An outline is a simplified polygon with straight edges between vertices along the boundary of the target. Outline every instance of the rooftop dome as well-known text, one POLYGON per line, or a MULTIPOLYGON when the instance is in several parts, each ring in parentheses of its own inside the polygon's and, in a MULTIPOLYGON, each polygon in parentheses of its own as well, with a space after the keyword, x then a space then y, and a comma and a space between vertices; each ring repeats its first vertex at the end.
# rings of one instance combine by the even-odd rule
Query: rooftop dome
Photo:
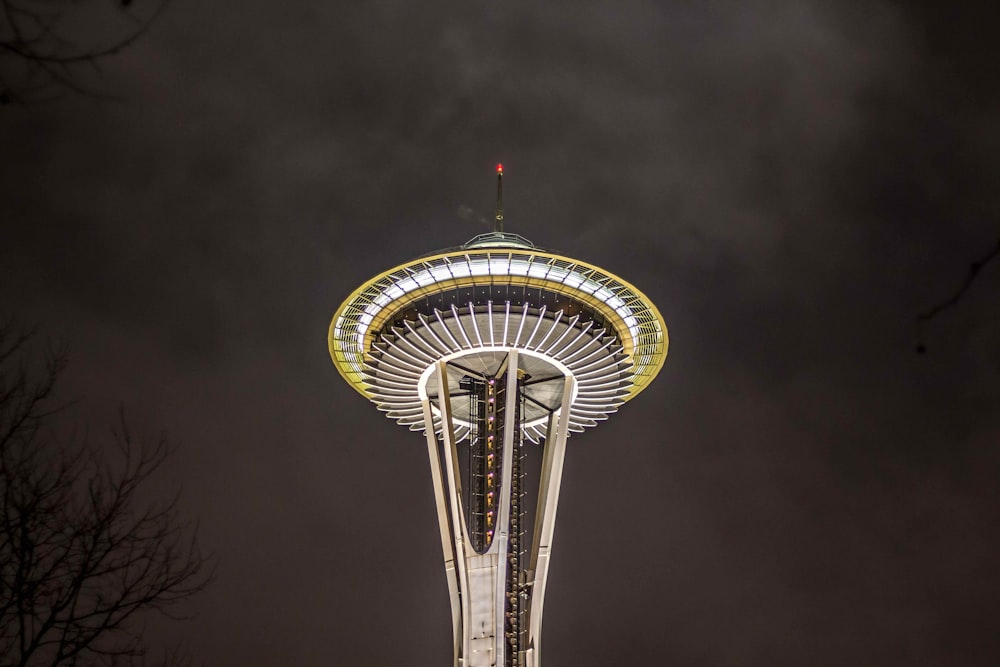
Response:
POLYGON ((534 250, 539 250, 540 248, 524 237, 517 234, 496 231, 477 235, 461 247, 464 249, 495 248, 512 248, 534 250))

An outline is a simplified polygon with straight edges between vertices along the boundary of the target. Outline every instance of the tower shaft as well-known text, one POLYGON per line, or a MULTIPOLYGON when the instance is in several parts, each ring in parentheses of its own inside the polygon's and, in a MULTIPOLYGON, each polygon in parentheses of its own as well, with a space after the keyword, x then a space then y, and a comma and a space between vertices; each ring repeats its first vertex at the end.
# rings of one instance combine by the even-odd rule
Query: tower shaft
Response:
POLYGON ((527 553, 525 543, 521 408, 522 397, 517 348, 508 348, 505 364, 491 377, 472 378, 462 389, 483 392, 470 403, 480 405, 478 432, 472 439, 470 457, 470 512, 466 514, 460 471, 447 361, 438 361, 435 368, 437 395, 422 397, 427 442, 452 612, 455 667, 535 667, 539 664, 541 619, 561 473, 574 386, 574 378, 566 376, 560 404, 550 415, 544 446, 533 536, 527 553), (442 427, 439 439, 434 430, 435 411, 442 427))

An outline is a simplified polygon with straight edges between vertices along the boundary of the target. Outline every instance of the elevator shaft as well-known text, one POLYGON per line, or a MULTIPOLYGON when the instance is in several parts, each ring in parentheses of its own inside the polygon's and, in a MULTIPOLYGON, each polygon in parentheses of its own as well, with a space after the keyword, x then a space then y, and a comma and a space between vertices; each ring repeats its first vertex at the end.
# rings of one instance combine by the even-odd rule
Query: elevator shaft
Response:
POLYGON ((503 614, 504 667, 522 667, 525 630, 525 598, 523 564, 525 543, 524 486, 526 452, 521 426, 524 399, 522 382, 523 372, 508 382, 508 371, 497 376, 483 377, 463 376, 459 388, 470 393, 468 422, 471 426, 469 441, 468 504, 467 519, 471 544, 476 553, 485 554, 490 550, 498 525, 501 496, 507 500, 506 553, 497 554, 506 561, 503 614), (509 451, 503 446, 508 428, 513 430, 509 451), (510 478, 505 477, 503 461, 510 457, 510 478), (516 394, 510 402, 506 398, 511 389, 516 394), (500 493, 505 485, 509 485, 509 494, 500 493), (513 414, 507 414, 508 406, 513 409, 513 414))

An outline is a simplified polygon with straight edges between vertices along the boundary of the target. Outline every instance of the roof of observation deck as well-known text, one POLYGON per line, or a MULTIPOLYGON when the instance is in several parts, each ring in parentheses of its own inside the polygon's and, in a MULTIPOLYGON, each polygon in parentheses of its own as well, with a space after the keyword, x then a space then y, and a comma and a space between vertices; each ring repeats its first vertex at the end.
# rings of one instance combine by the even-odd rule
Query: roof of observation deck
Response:
POLYGON ((463 245, 440 250, 397 266, 368 280, 344 301, 331 322, 329 342, 331 356, 338 370, 355 389, 371 399, 364 369, 365 359, 380 330, 394 314, 414 300, 435 292, 480 284, 503 284, 536 287, 568 295, 592 309, 612 325, 620 337, 625 352, 634 362, 634 383, 628 399, 642 390, 660 370, 667 352, 668 340, 665 322, 652 302, 631 284, 597 266, 540 248, 520 235, 495 231, 478 235, 463 245))
POLYGON ((477 235, 464 244, 434 251, 421 256, 421 258, 434 256, 446 253, 457 252, 465 250, 492 249, 502 249, 536 251, 546 251, 526 238, 518 234, 494 231, 477 235))

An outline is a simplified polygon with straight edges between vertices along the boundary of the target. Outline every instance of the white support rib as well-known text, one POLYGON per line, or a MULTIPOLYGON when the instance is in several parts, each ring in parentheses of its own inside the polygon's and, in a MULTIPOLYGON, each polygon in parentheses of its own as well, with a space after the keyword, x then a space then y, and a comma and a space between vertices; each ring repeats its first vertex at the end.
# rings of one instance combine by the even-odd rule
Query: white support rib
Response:
POLYGON ((448 507, 449 502, 443 481, 441 450, 434 428, 433 414, 431 410, 429 397, 423 400, 423 411, 434 495, 439 525, 453 625, 453 644, 454 666, 459 667, 459 652, 462 640, 461 608, 456 567, 454 528, 449 516, 448 507))
POLYGON ((539 309, 537 316, 537 320, 533 329, 527 340, 525 342, 521 347, 530 348, 532 341, 543 321, 546 310, 546 306, 542 305, 539 309))
POLYGON ((504 345, 509 345, 508 336, 508 332, 510 316, 510 302, 508 299, 505 303, 504 324, 502 338, 504 345))
MULTIPOLYGON (((449 497, 452 522, 452 541, 458 567, 458 577, 459 591, 465 592, 469 590, 466 561, 466 530, 462 500, 461 482, 458 467, 458 458, 455 439, 448 382, 447 363, 439 360, 436 364, 436 370, 445 460, 449 485, 449 497)), ((462 641, 460 654, 456 658, 456 664, 461 666, 470 653, 469 615, 470 611, 468 602, 463 600, 461 606, 461 631, 462 641)))
POLYGON ((530 652, 530 664, 538 665, 540 661, 540 642, 543 605, 553 538, 555 521, 569 426, 570 409, 573 393, 574 378, 567 375, 559 410, 551 415, 543 455, 543 459, 529 567, 529 572, 534 574, 528 616, 528 634, 526 652, 530 652))
POLYGON ((543 338, 535 345, 535 349, 541 351, 543 347, 553 333, 557 329, 565 311, 560 310, 556 312, 554 319, 549 326, 548 330, 543 338))
POLYGON ((442 353, 447 354, 450 350, 433 331, 422 314, 418 314, 418 318, 423 326, 422 331, 418 332, 408 320, 404 320, 405 327, 415 336, 421 339, 428 348, 433 351, 439 356, 442 353), (434 342, 426 336, 428 335, 432 338, 434 342))
POLYGON ((525 303, 522 308, 522 310, 518 327, 514 340, 511 344, 514 347, 518 347, 520 338, 524 324, 526 320, 529 307, 529 303, 525 303))
MULTIPOLYGON (((435 350, 433 346, 429 346, 429 350, 418 347, 413 341, 410 336, 400 336, 400 341, 404 343, 418 355, 424 359, 424 363, 432 363, 441 355, 435 350)), ((423 337, 414 330, 408 320, 404 326, 413 334, 415 334, 411 337, 422 343, 427 344, 423 337)))
POLYGON ((462 319, 454 303, 452 304, 451 309, 453 316, 453 321, 462 335, 464 341, 466 342, 467 348, 472 348, 474 347, 462 323, 462 319))
MULTIPOLYGON (((576 333, 576 335, 553 355, 557 358, 561 358, 566 350, 578 342, 582 338, 583 338, 592 326, 594 322, 590 321, 591 322, 586 322, 582 328, 576 328, 572 327, 568 328, 566 333, 569 333, 570 329, 574 329, 576 333)), ((579 320, 579 316, 576 316, 573 321, 574 326, 579 320)), ((552 349, 550 347, 546 354, 552 354, 552 349)), ((564 332, 563 337, 567 336, 564 332)), ((555 345, 552 346, 554 349, 555 345)))
POLYGON ((414 364, 408 363, 402 359, 396 358, 396 361, 416 371, 420 372, 425 367, 428 361, 419 359, 410 354, 397 345, 386 336, 382 336, 382 341, 386 343, 391 348, 397 351, 402 355, 414 362, 414 364))
POLYGON ((490 345, 495 346, 496 345, 495 336, 495 332, 493 308, 493 303, 491 299, 487 303, 487 319, 489 327, 490 345))
POLYGON ((470 321, 477 339, 479 347, 483 347, 484 344, 476 316, 475 308, 471 300, 468 304, 468 308, 470 316, 470 321))

